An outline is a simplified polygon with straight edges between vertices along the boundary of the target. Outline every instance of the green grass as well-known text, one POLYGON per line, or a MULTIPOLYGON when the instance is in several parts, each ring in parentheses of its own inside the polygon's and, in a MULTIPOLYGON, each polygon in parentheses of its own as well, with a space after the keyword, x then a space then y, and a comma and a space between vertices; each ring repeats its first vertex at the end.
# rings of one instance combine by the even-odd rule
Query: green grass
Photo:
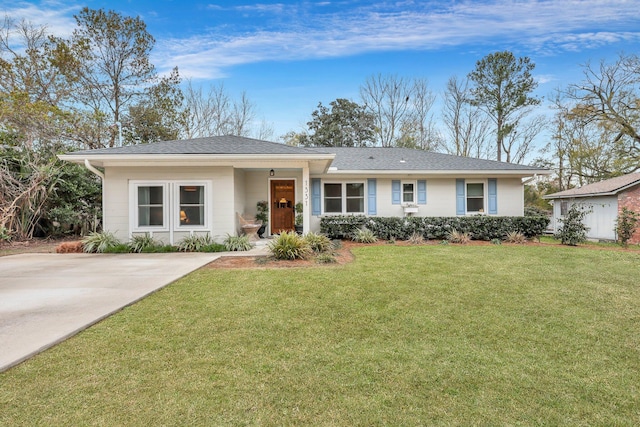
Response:
POLYGON ((243 270, 200 270, 71 339, 0 375, 0 425, 327 425, 332 426, 421 425, 640 425, 640 253, 550 246, 397 246, 381 245, 356 249, 356 262, 344 266, 301 269, 243 270))

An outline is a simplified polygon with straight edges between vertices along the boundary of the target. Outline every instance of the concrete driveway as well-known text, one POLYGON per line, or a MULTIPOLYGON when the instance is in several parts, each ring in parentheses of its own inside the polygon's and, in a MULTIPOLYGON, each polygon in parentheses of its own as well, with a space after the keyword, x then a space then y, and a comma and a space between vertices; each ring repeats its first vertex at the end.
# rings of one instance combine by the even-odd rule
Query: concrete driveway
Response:
POLYGON ((7 369, 52 346, 198 268, 218 258, 221 254, 191 253, 169 253, 163 254, 26 254, 0 257, 0 372, 7 369))

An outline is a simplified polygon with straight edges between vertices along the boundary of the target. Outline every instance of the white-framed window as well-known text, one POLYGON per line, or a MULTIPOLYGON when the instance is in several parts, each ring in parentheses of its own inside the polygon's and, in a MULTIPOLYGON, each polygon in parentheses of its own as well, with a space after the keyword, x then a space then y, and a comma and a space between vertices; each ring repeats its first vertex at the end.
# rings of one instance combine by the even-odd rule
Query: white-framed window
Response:
POLYGON ((324 183, 324 213, 342 213, 342 184, 338 183, 324 183))
POLYGON ((480 182, 466 182, 466 211, 469 213, 481 213, 485 211, 485 187, 484 183, 480 182))
POLYGON ((402 203, 412 204, 416 203, 416 185, 415 181, 402 181, 401 185, 402 197, 402 203))
POLYGON ((207 226, 208 198, 208 182, 174 182, 174 188, 175 194, 174 199, 177 212, 175 213, 176 223, 176 228, 183 230, 204 228, 207 226))
POLYGON ((365 213, 365 186, 364 182, 353 182, 337 183, 325 182, 323 185, 323 201, 324 213, 346 214, 349 213, 365 213))
POLYGON ((158 182, 137 182, 132 184, 133 201, 132 205, 133 209, 133 225, 135 230, 160 231, 168 229, 168 189, 166 183, 158 182))
POLYGON ((569 206, 569 205, 568 201, 561 201, 560 204, 560 215, 562 216, 566 216, 568 212, 569 206))
POLYGON ((208 212, 210 211, 211 199, 208 181, 130 181, 130 217, 132 232, 142 232, 180 230, 195 230, 208 228, 208 212))

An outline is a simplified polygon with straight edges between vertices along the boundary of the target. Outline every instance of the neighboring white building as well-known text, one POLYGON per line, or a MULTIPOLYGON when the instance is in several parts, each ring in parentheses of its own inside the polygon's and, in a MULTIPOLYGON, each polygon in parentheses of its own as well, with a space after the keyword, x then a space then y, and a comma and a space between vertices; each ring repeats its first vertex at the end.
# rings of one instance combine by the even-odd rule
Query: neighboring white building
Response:
POLYGON ((533 167, 403 148, 305 148, 234 136, 222 136, 75 152, 59 156, 63 160, 83 164, 103 178, 103 228, 124 240, 135 233, 152 233, 154 237, 170 243, 176 242, 189 233, 208 233, 222 240, 228 234, 236 234, 239 228, 237 213, 255 215, 257 201, 268 201, 270 233, 294 229, 294 204, 303 203, 304 231, 319 231, 321 217, 325 215, 352 214, 375 216, 444 216, 471 215, 522 216, 524 210, 523 179, 538 174, 548 174, 548 170, 533 167))
MULTIPOLYGON (((553 206, 553 216, 551 225, 556 233, 562 224, 561 220, 573 204, 579 204, 590 211, 585 217, 584 222, 589 229, 587 238, 595 240, 617 240, 615 229, 618 216, 624 207, 640 214, 640 173, 633 173, 572 189, 544 196, 543 199, 549 199, 553 206)), ((629 243, 640 243, 640 230, 632 238, 629 243)))

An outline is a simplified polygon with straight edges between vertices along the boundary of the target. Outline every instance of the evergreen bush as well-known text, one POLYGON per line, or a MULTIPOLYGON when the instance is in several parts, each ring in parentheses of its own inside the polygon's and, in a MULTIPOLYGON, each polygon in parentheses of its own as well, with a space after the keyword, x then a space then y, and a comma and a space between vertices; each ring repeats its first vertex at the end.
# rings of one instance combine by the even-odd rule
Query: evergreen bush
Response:
POLYGON ((637 228, 640 221, 640 214, 631 210, 624 206, 616 221, 616 230, 618 237, 618 239, 622 245, 626 247, 628 246, 628 242, 632 237, 634 233, 637 228))
POLYGON ((425 239, 440 240, 447 239, 448 234, 454 229, 461 232, 472 233, 473 239, 489 241, 493 239, 501 239, 510 232, 519 232, 529 239, 542 235, 549 223, 549 218, 545 216, 499 217, 480 215, 465 217, 372 217, 345 215, 321 217, 321 232, 333 239, 342 239, 351 238, 356 231, 365 227, 373 232, 376 237, 386 240, 402 239, 407 240, 416 233, 422 234, 425 239))
POLYGON ((586 238, 589 228, 584 225, 583 221, 589 210, 574 202, 568 210, 564 218, 559 219, 562 225, 554 236, 560 240, 562 244, 573 246, 575 246, 586 241, 586 238))

